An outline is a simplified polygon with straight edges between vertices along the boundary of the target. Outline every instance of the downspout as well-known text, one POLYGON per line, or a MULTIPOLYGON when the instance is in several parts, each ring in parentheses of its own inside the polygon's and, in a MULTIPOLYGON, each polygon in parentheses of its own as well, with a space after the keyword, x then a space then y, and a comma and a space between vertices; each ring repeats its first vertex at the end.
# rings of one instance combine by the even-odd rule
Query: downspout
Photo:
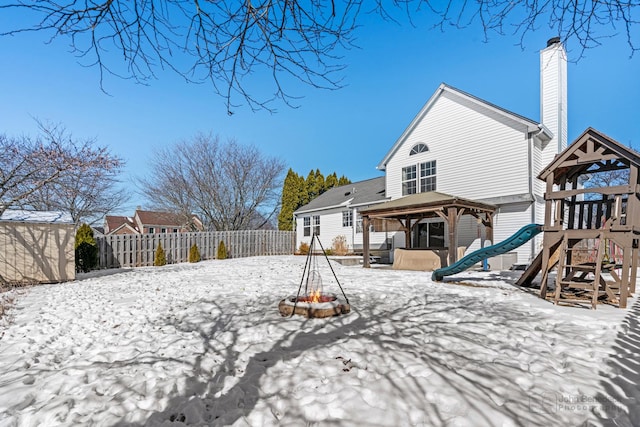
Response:
POLYGON ((355 208, 351 208, 352 214, 351 234, 352 240, 351 239, 352 247, 352 252, 355 251, 355 243, 357 232, 356 233, 357 224, 357 220, 358 212, 356 208, 354 207, 355 208))
POLYGON ((292 215, 293 219, 293 242, 294 256, 298 248, 297 245, 297 218, 295 213, 292 215))
MULTIPOLYGON (((535 194, 534 193, 534 186, 533 155, 533 146, 534 142, 532 134, 528 133, 528 181, 529 193, 532 199, 531 219, 530 224, 536 223, 536 207, 537 203, 535 194)), ((530 240, 530 252, 529 261, 535 257, 536 240, 535 238, 530 240)))

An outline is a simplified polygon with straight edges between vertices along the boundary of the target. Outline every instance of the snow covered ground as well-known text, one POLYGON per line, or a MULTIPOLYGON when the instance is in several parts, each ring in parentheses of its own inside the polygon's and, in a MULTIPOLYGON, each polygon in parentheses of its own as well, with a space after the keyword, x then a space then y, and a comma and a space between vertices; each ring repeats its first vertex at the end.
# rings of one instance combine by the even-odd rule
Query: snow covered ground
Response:
MULTIPOLYGON (((86 278, 69 283, 34 287, 19 296, 9 316, 0 321, 0 426, 83 425, 390 426, 502 426, 639 425, 639 372, 638 304, 626 311, 603 305, 594 310, 555 306, 509 284, 512 280, 498 273, 466 272, 454 277, 463 284, 431 283, 430 273, 333 265, 353 309, 350 314, 329 319, 281 318, 276 307, 281 299, 297 292, 306 258, 283 256, 235 259, 137 269, 86 278)), ((327 265, 319 264, 326 291, 340 292, 327 265)))

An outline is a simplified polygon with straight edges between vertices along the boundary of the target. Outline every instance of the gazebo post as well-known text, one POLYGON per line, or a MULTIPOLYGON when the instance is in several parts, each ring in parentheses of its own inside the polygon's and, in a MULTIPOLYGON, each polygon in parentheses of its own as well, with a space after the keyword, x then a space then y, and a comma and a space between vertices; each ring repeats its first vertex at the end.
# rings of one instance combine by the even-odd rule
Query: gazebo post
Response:
POLYGON ((370 250, 369 246, 370 242, 369 229, 369 220, 370 222, 369 216, 363 215, 362 219, 363 233, 363 268, 370 268, 370 264, 369 260, 370 250))
POLYGON ((447 210, 447 214, 449 233, 449 244, 448 253, 449 265, 454 264, 457 260, 458 235, 457 234, 457 224, 458 220, 457 209, 456 207, 449 207, 447 210))
POLYGON ((485 213, 486 218, 485 225, 485 240, 486 240, 490 241, 492 245, 496 243, 494 242, 493 237, 493 214, 488 212, 485 213))
POLYGON ((409 250, 412 246, 411 235, 412 230, 411 223, 411 219, 408 215, 405 220, 405 230, 404 228, 405 235, 405 248, 409 250))

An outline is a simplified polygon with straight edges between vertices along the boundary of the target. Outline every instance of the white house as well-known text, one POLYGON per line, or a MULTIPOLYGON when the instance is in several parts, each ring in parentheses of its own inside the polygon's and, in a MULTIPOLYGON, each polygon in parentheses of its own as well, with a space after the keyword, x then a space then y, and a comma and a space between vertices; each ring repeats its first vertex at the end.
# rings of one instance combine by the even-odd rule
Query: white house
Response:
MULTIPOLYGON (((558 38, 553 38, 540 54, 540 106, 542 122, 527 118, 443 83, 438 88, 383 157, 377 168, 384 172, 384 176, 329 190, 295 212, 297 244, 310 241, 313 231, 317 231, 323 246, 330 247, 335 236, 344 235, 354 251, 362 247, 362 234, 358 226, 358 209, 417 193, 434 191, 496 206, 493 221, 493 235, 495 242, 500 242, 525 225, 544 222, 543 183, 535 177, 567 144, 567 70, 566 53, 558 38), (384 191, 373 189, 379 185, 384 191)), ((447 223, 438 217, 420 221, 412 232, 412 247, 442 248, 448 244, 447 223)), ((370 239, 370 248, 396 248, 405 246, 405 234, 388 229, 378 230, 380 225, 374 223, 370 239)), ((458 227, 458 245, 468 248, 479 245, 480 228, 474 217, 463 217, 458 227)), ((542 238, 537 238, 517 249, 511 256, 517 262, 527 262, 538 252, 542 238)))

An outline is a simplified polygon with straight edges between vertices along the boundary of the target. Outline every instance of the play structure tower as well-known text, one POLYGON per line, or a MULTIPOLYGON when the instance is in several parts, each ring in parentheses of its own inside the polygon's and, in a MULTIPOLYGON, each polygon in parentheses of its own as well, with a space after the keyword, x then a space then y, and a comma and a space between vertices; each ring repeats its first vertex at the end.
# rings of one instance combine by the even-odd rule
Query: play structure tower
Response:
POLYGON ((542 272, 540 295, 545 299, 548 295, 547 283, 550 270, 557 266, 557 275, 553 297, 555 303, 588 304, 594 309, 599 300, 606 300, 622 308, 626 307, 629 295, 635 292, 636 273, 638 265, 638 244, 640 237, 640 154, 590 127, 543 170, 538 177, 546 183, 543 249, 520 279, 519 284, 529 285, 538 272, 542 272))

